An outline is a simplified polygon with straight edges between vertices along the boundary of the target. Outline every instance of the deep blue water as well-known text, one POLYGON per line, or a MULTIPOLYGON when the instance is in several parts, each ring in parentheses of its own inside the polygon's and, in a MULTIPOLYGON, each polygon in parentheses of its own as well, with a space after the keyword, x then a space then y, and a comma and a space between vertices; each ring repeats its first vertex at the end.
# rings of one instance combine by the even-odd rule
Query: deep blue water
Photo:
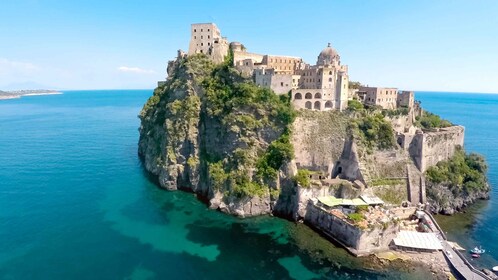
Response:
POLYGON ((492 188, 491 199, 470 208, 467 215, 461 214, 451 217, 438 217, 444 229, 448 230, 448 237, 458 241, 463 247, 468 249, 480 244, 489 252, 477 260, 471 260, 478 265, 489 268, 498 264, 498 165, 498 94, 459 93, 429 92, 416 92, 416 99, 420 100, 423 108, 427 110, 438 114, 454 123, 465 126, 465 149, 469 152, 476 152, 482 154, 486 157, 489 166, 488 177, 492 188))
MULTIPOLYGON (((350 279, 429 279, 431 275, 423 271, 407 272, 392 269, 385 271, 375 271, 361 268, 369 265, 368 261, 354 258, 302 225, 271 217, 237 219, 209 209, 191 194, 182 192, 169 192, 159 189, 144 173, 137 155, 138 128, 139 122, 137 115, 152 90, 136 91, 69 91, 61 95, 24 97, 20 99, 0 101, 0 279, 308 279, 317 278, 350 279)), ((495 109, 498 96, 486 95, 470 96, 448 94, 441 97, 422 92, 419 97, 427 108, 467 127, 467 148, 488 155, 492 184, 497 182, 498 151, 493 147, 498 126, 495 109), (479 129, 488 126, 496 128, 486 132, 479 129)), ((492 223, 495 204, 494 200, 477 209, 475 227, 464 227, 472 238, 490 242, 497 227, 492 223)), ((491 250, 498 252, 495 244, 489 245, 491 250)))

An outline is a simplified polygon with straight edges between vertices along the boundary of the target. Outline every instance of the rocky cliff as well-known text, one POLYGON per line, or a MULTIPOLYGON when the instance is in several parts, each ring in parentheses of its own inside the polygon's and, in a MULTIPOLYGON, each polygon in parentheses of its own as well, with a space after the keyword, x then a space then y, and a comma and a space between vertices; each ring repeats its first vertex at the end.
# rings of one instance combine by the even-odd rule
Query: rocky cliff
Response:
POLYGON ((289 139, 290 127, 295 115, 287 96, 277 96, 268 89, 259 88, 232 68, 229 61, 223 64, 215 65, 204 55, 180 57, 168 66, 169 79, 162 86, 157 88, 140 113, 141 125, 138 151, 148 171, 158 176, 159 184, 168 190, 183 189, 197 193, 202 198, 208 201, 210 206, 235 215, 244 216, 258 215, 272 212, 280 193, 280 184, 292 184, 291 178, 295 169, 292 164, 294 153, 289 139))
POLYGON ((473 153, 467 154, 461 149, 457 149, 452 157, 448 160, 438 162, 436 165, 429 168, 426 173, 427 177, 427 197, 430 204, 432 212, 446 214, 450 215, 462 209, 480 199, 489 199, 490 187, 486 179, 487 165, 483 156, 473 153))

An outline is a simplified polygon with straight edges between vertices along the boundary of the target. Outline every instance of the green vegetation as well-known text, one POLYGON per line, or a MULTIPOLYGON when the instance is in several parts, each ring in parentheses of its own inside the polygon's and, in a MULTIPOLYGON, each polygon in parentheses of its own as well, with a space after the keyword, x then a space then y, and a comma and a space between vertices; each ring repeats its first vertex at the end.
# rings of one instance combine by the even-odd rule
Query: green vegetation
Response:
POLYGON ((365 219, 363 215, 364 214, 358 213, 350 213, 348 216, 349 219, 356 223, 357 223, 364 220, 365 219))
POLYGON ((349 100, 348 103, 348 109, 352 111, 359 111, 364 109, 364 107, 362 103, 356 100, 349 100))
POLYGON ((284 162, 289 161, 294 157, 294 149, 290 141, 290 137, 287 131, 276 140, 271 143, 266 151, 263 156, 260 157, 256 165, 258 174, 264 179, 274 179, 277 175, 278 171, 284 162))
POLYGON ((301 186, 301 187, 308 188, 311 186, 311 182, 310 177, 312 173, 309 170, 305 169, 299 169, 297 173, 293 178, 293 181, 301 186))
POLYGON ((396 178, 397 179, 387 178, 379 178, 377 179, 372 179, 372 180, 370 184, 372 186, 388 186, 401 185, 405 185, 406 183, 406 179, 396 178))
POLYGON ((417 117, 415 125, 422 128, 426 129, 441 128, 452 126, 452 123, 448 121, 443 119, 439 116, 435 114, 428 112, 424 111, 421 117, 417 117))
POLYGON ((352 89, 358 89, 363 85, 360 82, 356 81, 349 81, 349 88, 352 89))
POLYGON ((352 130, 353 134, 359 136, 362 141, 365 145, 370 151, 374 148, 383 149, 388 149, 396 147, 396 143, 394 137, 394 131, 391 124, 385 120, 382 114, 376 113, 378 114, 372 114, 360 117, 356 119, 351 123, 350 128, 352 130))
POLYGON ((406 108, 401 107, 403 108, 393 109, 392 110, 386 109, 382 110, 382 114, 385 116, 393 117, 398 116, 404 116, 408 115, 409 111, 409 109, 405 107, 406 108))
POLYGON ((241 197, 262 196, 269 193, 268 184, 277 179, 278 171, 284 162, 291 160, 294 156, 294 150, 290 140, 290 126, 297 115, 291 105, 289 95, 278 96, 271 89, 258 87, 251 81, 241 76, 237 70, 232 67, 232 55, 229 55, 223 64, 215 66, 210 74, 205 77, 201 83, 205 93, 202 105, 204 109, 204 118, 219 121, 223 134, 231 133, 236 135, 236 140, 245 143, 244 148, 236 148, 229 156, 217 155, 210 151, 206 151, 201 158, 209 162, 213 158, 220 160, 215 165, 209 164, 209 176, 213 185, 226 194, 241 197), (267 148, 260 146, 257 135, 260 130, 270 131, 277 137, 270 140, 267 148))
POLYGON ((486 180, 487 165, 483 156, 474 153, 466 154, 462 149, 458 149, 450 160, 440 162, 435 166, 430 167, 426 172, 426 176, 429 181, 436 184, 440 183, 449 185, 449 189, 454 193, 458 193, 463 190, 463 191, 470 192, 474 190, 484 190, 487 186, 487 178, 486 180))

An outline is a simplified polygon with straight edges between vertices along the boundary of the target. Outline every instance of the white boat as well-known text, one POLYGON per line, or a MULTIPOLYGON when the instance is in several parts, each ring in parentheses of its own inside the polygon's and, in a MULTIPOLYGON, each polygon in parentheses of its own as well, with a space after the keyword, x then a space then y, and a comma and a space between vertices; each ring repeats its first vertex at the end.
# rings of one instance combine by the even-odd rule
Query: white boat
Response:
POLYGON ((494 266, 492 269, 493 271, 498 272, 498 266, 494 266))
POLYGON ((484 254, 485 252, 484 248, 483 250, 482 247, 477 247, 477 245, 474 249, 470 250, 471 253, 476 254, 484 254))

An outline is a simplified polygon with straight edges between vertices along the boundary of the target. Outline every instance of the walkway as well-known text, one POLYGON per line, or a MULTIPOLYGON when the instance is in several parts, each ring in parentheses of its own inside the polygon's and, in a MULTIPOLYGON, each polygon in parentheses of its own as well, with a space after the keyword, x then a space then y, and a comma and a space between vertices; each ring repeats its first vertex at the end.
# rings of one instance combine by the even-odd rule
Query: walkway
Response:
POLYGON ((486 280, 490 280, 491 278, 482 272, 474 268, 465 258, 461 253, 453 249, 451 245, 448 242, 444 233, 439 226, 431 214, 425 211, 426 215, 431 219, 437 230, 436 234, 440 240, 443 247, 443 253, 446 259, 452 267, 456 270, 460 277, 464 279, 486 280))

